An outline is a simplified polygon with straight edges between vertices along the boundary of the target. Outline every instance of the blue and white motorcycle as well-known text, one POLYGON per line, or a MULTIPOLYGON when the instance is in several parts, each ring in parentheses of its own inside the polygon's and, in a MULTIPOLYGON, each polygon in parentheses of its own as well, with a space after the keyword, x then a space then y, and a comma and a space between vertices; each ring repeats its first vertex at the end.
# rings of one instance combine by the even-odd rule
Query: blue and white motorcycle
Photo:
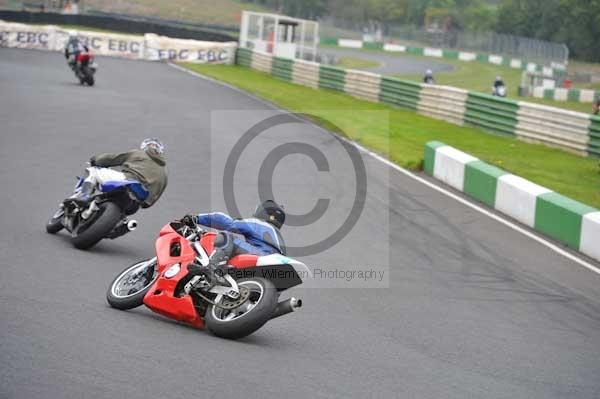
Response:
MULTIPOLYGON (((86 201, 71 197, 63 201, 59 208, 49 220, 46 225, 47 233, 56 234, 64 228, 71 233, 72 241, 75 247, 81 249, 87 249, 95 245, 104 238, 114 239, 136 229, 138 221, 126 218, 137 212, 142 202, 150 195, 140 182, 133 180, 122 180, 118 181, 108 181, 96 185, 86 201)), ((79 176, 75 192, 81 189, 85 179, 79 176)))

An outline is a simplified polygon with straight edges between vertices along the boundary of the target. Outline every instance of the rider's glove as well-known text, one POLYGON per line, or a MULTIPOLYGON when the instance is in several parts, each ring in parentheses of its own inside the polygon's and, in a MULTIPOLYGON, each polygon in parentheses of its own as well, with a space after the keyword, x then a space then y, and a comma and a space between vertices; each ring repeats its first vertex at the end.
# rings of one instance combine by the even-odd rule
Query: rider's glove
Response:
POLYGON ((180 221, 180 222, 189 227, 193 227, 196 225, 195 216, 193 215, 187 214, 189 215, 185 215, 180 221))

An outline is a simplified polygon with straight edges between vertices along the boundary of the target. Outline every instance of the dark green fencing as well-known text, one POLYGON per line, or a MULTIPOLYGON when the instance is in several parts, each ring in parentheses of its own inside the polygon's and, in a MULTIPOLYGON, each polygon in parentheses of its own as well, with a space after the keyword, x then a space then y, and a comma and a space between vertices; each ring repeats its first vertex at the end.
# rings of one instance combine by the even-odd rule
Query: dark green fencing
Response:
POLYGON ((406 51, 410 54, 415 55, 423 56, 424 54, 424 48, 414 47, 407 47, 406 51))
POLYGON ((320 65, 319 72, 319 87, 332 89, 340 91, 344 91, 345 83, 345 70, 337 68, 324 65, 320 65))
POLYGON ((337 46, 338 44, 338 39, 334 38, 327 38, 324 37, 320 38, 320 44, 325 45, 330 45, 337 46))
POLYGON ((384 50, 383 49, 384 43, 376 42, 363 42, 363 48, 368 49, 384 50))
POLYGON ((443 58, 452 59, 458 59, 459 57, 459 51, 455 50, 444 49, 442 50, 443 54, 443 58))
POLYGON ((277 57, 273 57, 272 67, 271 74, 274 76, 290 81, 292 80, 293 65, 294 61, 290 59, 285 59, 277 57))
POLYGON ((246 67, 251 67, 252 59, 252 50, 247 49, 238 47, 236 54, 236 64, 246 67))
POLYGON ((510 100, 479 93, 469 92, 468 95, 464 119, 465 123, 476 126, 495 133, 510 135, 514 135, 517 122, 517 112, 519 107, 517 102, 510 100))
POLYGON ((379 98, 380 102, 412 109, 416 109, 419 101, 419 95, 421 88, 420 84, 415 82, 403 81, 398 79, 387 77, 381 77, 379 98))
POLYGON ((589 128, 589 132, 588 153, 593 156, 600 157, 600 117, 592 116, 591 119, 591 123, 589 128))

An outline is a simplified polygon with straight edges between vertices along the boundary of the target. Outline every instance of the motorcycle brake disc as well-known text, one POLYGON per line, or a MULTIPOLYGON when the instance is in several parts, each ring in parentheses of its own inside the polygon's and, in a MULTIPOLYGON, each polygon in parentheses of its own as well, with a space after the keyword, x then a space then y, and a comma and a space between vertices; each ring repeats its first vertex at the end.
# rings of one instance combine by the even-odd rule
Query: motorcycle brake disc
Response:
POLYGON ((224 298, 218 306, 224 309, 230 310, 240 306, 241 305, 246 302, 249 297, 250 293, 249 289, 245 287, 239 287, 240 296, 236 299, 232 299, 228 297, 224 297, 224 298))

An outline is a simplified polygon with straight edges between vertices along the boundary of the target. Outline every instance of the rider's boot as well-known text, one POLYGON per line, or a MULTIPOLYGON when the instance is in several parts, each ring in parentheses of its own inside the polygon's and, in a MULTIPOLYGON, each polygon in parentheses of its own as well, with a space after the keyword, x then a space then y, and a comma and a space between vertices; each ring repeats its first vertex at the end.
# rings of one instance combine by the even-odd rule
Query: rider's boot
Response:
POLYGON ((211 275, 215 274, 218 276, 223 276, 225 272, 227 263, 229 259, 229 255, 227 252, 226 248, 215 248, 209 259, 209 262, 207 266, 200 265, 194 262, 188 266, 188 271, 192 274, 196 275, 205 274, 211 275))

